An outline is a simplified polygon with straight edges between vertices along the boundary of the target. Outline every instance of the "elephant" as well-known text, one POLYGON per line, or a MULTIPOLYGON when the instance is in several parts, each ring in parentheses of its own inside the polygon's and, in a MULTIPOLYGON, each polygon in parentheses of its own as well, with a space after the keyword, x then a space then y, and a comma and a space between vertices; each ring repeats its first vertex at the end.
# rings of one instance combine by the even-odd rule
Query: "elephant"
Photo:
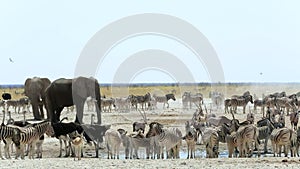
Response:
POLYGON ((32 78, 27 78, 24 86, 25 90, 24 92, 25 94, 29 99, 31 103, 33 111, 33 115, 35 120, 39 120, 44 119, 44 114, 43 107, 45 104, 45 89, 50 85, 51 81, 47 78, 34 77, 32 78))
POLYGON ((59 122, 61 113, 64 107, 68 107, 74 105, 76 106, 76 118, 75 122, 82 124, 83 116, 84 104, 87 98, 90 97, 94 98, 97 104, 95 105, 98 119, 97 124, 101 124, 101 110, 100 91, 100 87, 98 81, 92 77, 89 78, 81 76, 76 78, 70 79, 61 78, 54 81, 50 84, 46 90, 46 108, 52 122, 55 123, 59 122))

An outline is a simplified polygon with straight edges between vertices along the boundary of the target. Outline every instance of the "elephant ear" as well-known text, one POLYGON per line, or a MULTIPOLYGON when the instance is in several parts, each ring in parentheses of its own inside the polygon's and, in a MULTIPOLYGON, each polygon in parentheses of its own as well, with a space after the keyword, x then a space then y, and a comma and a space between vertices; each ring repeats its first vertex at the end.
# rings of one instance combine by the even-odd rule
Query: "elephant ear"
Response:
POLYGON ((86 82, 85 78, 79 77, 78 78, 74 78, 72 84, 72 89, 73 94, 77 94, 75 95, 82 97, 80 98, 84 98, 88 97, 87 94, 87 89, 86 82))
POLYGON ((45 90, 51 83, 51 81, 47 78, 41 78, 43 85, 43 91, 45 91, 45 90))
POLYGON ((29 93, 28 89, 29 90, 28 88, 30 85, 32 79, 31 78, 27 78, 25 82, 24 87, 25 91, 24 91, 26 96, 28 96, 28 91, 29 93))

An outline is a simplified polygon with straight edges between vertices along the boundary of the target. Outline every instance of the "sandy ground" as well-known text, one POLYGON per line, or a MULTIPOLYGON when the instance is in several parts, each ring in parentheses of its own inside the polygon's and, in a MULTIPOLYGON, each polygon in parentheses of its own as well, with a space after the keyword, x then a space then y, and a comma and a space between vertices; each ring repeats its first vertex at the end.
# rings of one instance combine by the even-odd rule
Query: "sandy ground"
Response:
MULTIPOLYGON (((197 145, 196 159, 186 159, 187 155, 187 148, 184 140, 181 148, 180 159, 151 160, 143 159, 145 154, 145 150, 141 148, 140 151, 142 159, 136 160, 124 160, 124 150, 122 148, 119 160, 106 160, 107 154, 106 149, 100 149, 100 158, 94 158, 95 154, 94 147, 86 144, 84 146, 84 156, 81 161, 75 160, 71 157, 65 158, 58 158, 59 150, 59 143, 58 139, 46 137, 43 146, 43 158, 31 160, 25 157, 25 160, 6 159, 1 161, 0 168, 61 168, 143 168, 262 168, 276 168, 283 167, 296 168, 300 163, 299 158, 269 157, 273 155, 268 154, 259 158, 255 157, 249 158, 235 158, 231 159, 227 158, 227 149, 226 144, 220 143, 220 156, 216 159, 209 159, 205 158, 205 149, 204 145, 197 145)), ((166 109, 162 109, 162 105, 158 103, 158 109, 153 111, 147 111, 146 113, 150 123, 152 121, 157 121, 163 124, 167 127, 178 127, 184 135, 184 125, 185 121, 191 118, 195 108, 191 110, 183 110, 181 107, 181 100, 178 99, 174 102, 170 101, 170 108, 166 109)), ((135 121, 141 121, 142 118, 139 112, 133 111, 134 112, 120 113, 116 112, 108 113, 103 113, 102 119, 104 124, 111 124, 113 129, 123 128, 130 132, 132 129, 132 123, 135 121)), ((75 116, 75 112, 68 112, 64 110, 61 117, 67 116, 72 121, 75 116)), ((84 116, 85 123, 90 123, 90 117, 93 112, 86 112, 84 116)), ((239 110, 238 114, 236 114, 236 118, 242 120, 246 119, 246 115, 239 110)), ((224 115, 224 110, 223 109, 214 109, 211 111, 217 115, 224 115)), ((15 120, 22 120, 22 115, 13 112, 12 115, 15 120)), ((255 114, 255 121, 261 119, 262 115, 260 112, 255 114)), ((33 117, 29 113, 26 117, 29 119, 33 117)), ((289 124, 289 118, 286 116, 286 124, 289 124)), ((267 147, 271 151, 270 142, 267 147)), ((3 143, 1 143, 3 155, 3 143)), ((0 118, 2 119, 3 115, 1 113, 0 118)), ((231 115, 225 115, 231 118, 231 115)), ((209 103, 208 99, 205 103, 209 103)), ((250 111, 248 107, 246 111, 250 111)))

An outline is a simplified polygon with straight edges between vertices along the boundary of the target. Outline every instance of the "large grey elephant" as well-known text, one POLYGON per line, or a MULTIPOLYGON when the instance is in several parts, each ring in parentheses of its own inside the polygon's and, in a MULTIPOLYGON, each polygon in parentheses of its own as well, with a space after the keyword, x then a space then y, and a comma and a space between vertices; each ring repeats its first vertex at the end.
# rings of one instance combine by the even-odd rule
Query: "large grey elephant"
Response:
POLYGON ((47 78, 34 77, 32 78, 27 78, 24 85, 25 90, 25 94, 30 100, 32 106, 34 119, 36 120, 40 120, 44 118, 43 106, 45 105, 45 89, 50 85, 51 81, 47 78))
POLYGON ((70 79, 61 78, 52 82, 46 90, 46 108, 52 122, 56 122, 60 121, 60 114, 64 107, 68 107, 74 105, 76 106, 76 122, 82 124, 83 116, 84 104, 86 100, 89 96, 95 99, 97 103, 95 107, 96 107, 97 116, 98 120, 97 123, 101 125, 101 114, 100 89, 99 84, 97 80, 91 77, 92 78, 80 77, 76 77, 78 78, 70 79))

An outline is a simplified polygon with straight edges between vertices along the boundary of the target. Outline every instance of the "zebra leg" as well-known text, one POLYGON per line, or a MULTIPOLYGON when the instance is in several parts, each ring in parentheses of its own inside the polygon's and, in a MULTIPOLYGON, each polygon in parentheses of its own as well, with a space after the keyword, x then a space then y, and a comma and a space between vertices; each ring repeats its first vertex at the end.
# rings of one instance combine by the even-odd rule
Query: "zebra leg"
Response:
MULTIPOLYGON (((71 147, 71 143, 70 143, 66 140, 64 140, 65 150, 65 156, 63 157, 69 157, 70 155, 71 147)), ((60 156, 61 158, 62 152, 62 151, 61 149, 60 156)))
POLYGON ((5 151, 5 157, 6 159, 10 159, 11 158, 9 150, 9 146, 11 145, 12 141, 8 139, 7 138, 6 143, 4 147, 5 151))
POLYGON ((190 147, 191 146, 187 145, 187 151, 188 149, 187 155, 187 159, 191 158, 190 157, 189 154, 190 156, 190 147))
POLYGON ((272 140, 271 142, 272 143, 273 157, 275 157, 275 152, 277 151, 276 148, 275 144, 272 140))
POLYGON ((138 152, 138 147, 135 147, 134 150, 136 160, 137 159, 139 159, 138 152))
MULTIPOLYGON (((4 159, 2 155, 1 148, 1 144, 0 145, 0 153, 1 159, 4 159)), ((1 142, 1 141, 0 139, 0 144, 1 142)))
POLYGON ((58 158, 59 157, 63 156, 62 155, 62 141, 63 140, 59 139, 60 146, 60 150, 58 158))
POLYGON ((115 152, 116 151, 117 160, 118 158, 119 160, 119 156, 120 146, 119 144, 116 148, 115 152))
POLYGON ((268 152, 267 148, 268 138, 269 140, 268 136, 265 140, 264 147, 264 153, 267 153, 268 152))
POLYGON ((80 144, 78 147, 78 160, 81 160, 82 154, 82 146, 80 144))

